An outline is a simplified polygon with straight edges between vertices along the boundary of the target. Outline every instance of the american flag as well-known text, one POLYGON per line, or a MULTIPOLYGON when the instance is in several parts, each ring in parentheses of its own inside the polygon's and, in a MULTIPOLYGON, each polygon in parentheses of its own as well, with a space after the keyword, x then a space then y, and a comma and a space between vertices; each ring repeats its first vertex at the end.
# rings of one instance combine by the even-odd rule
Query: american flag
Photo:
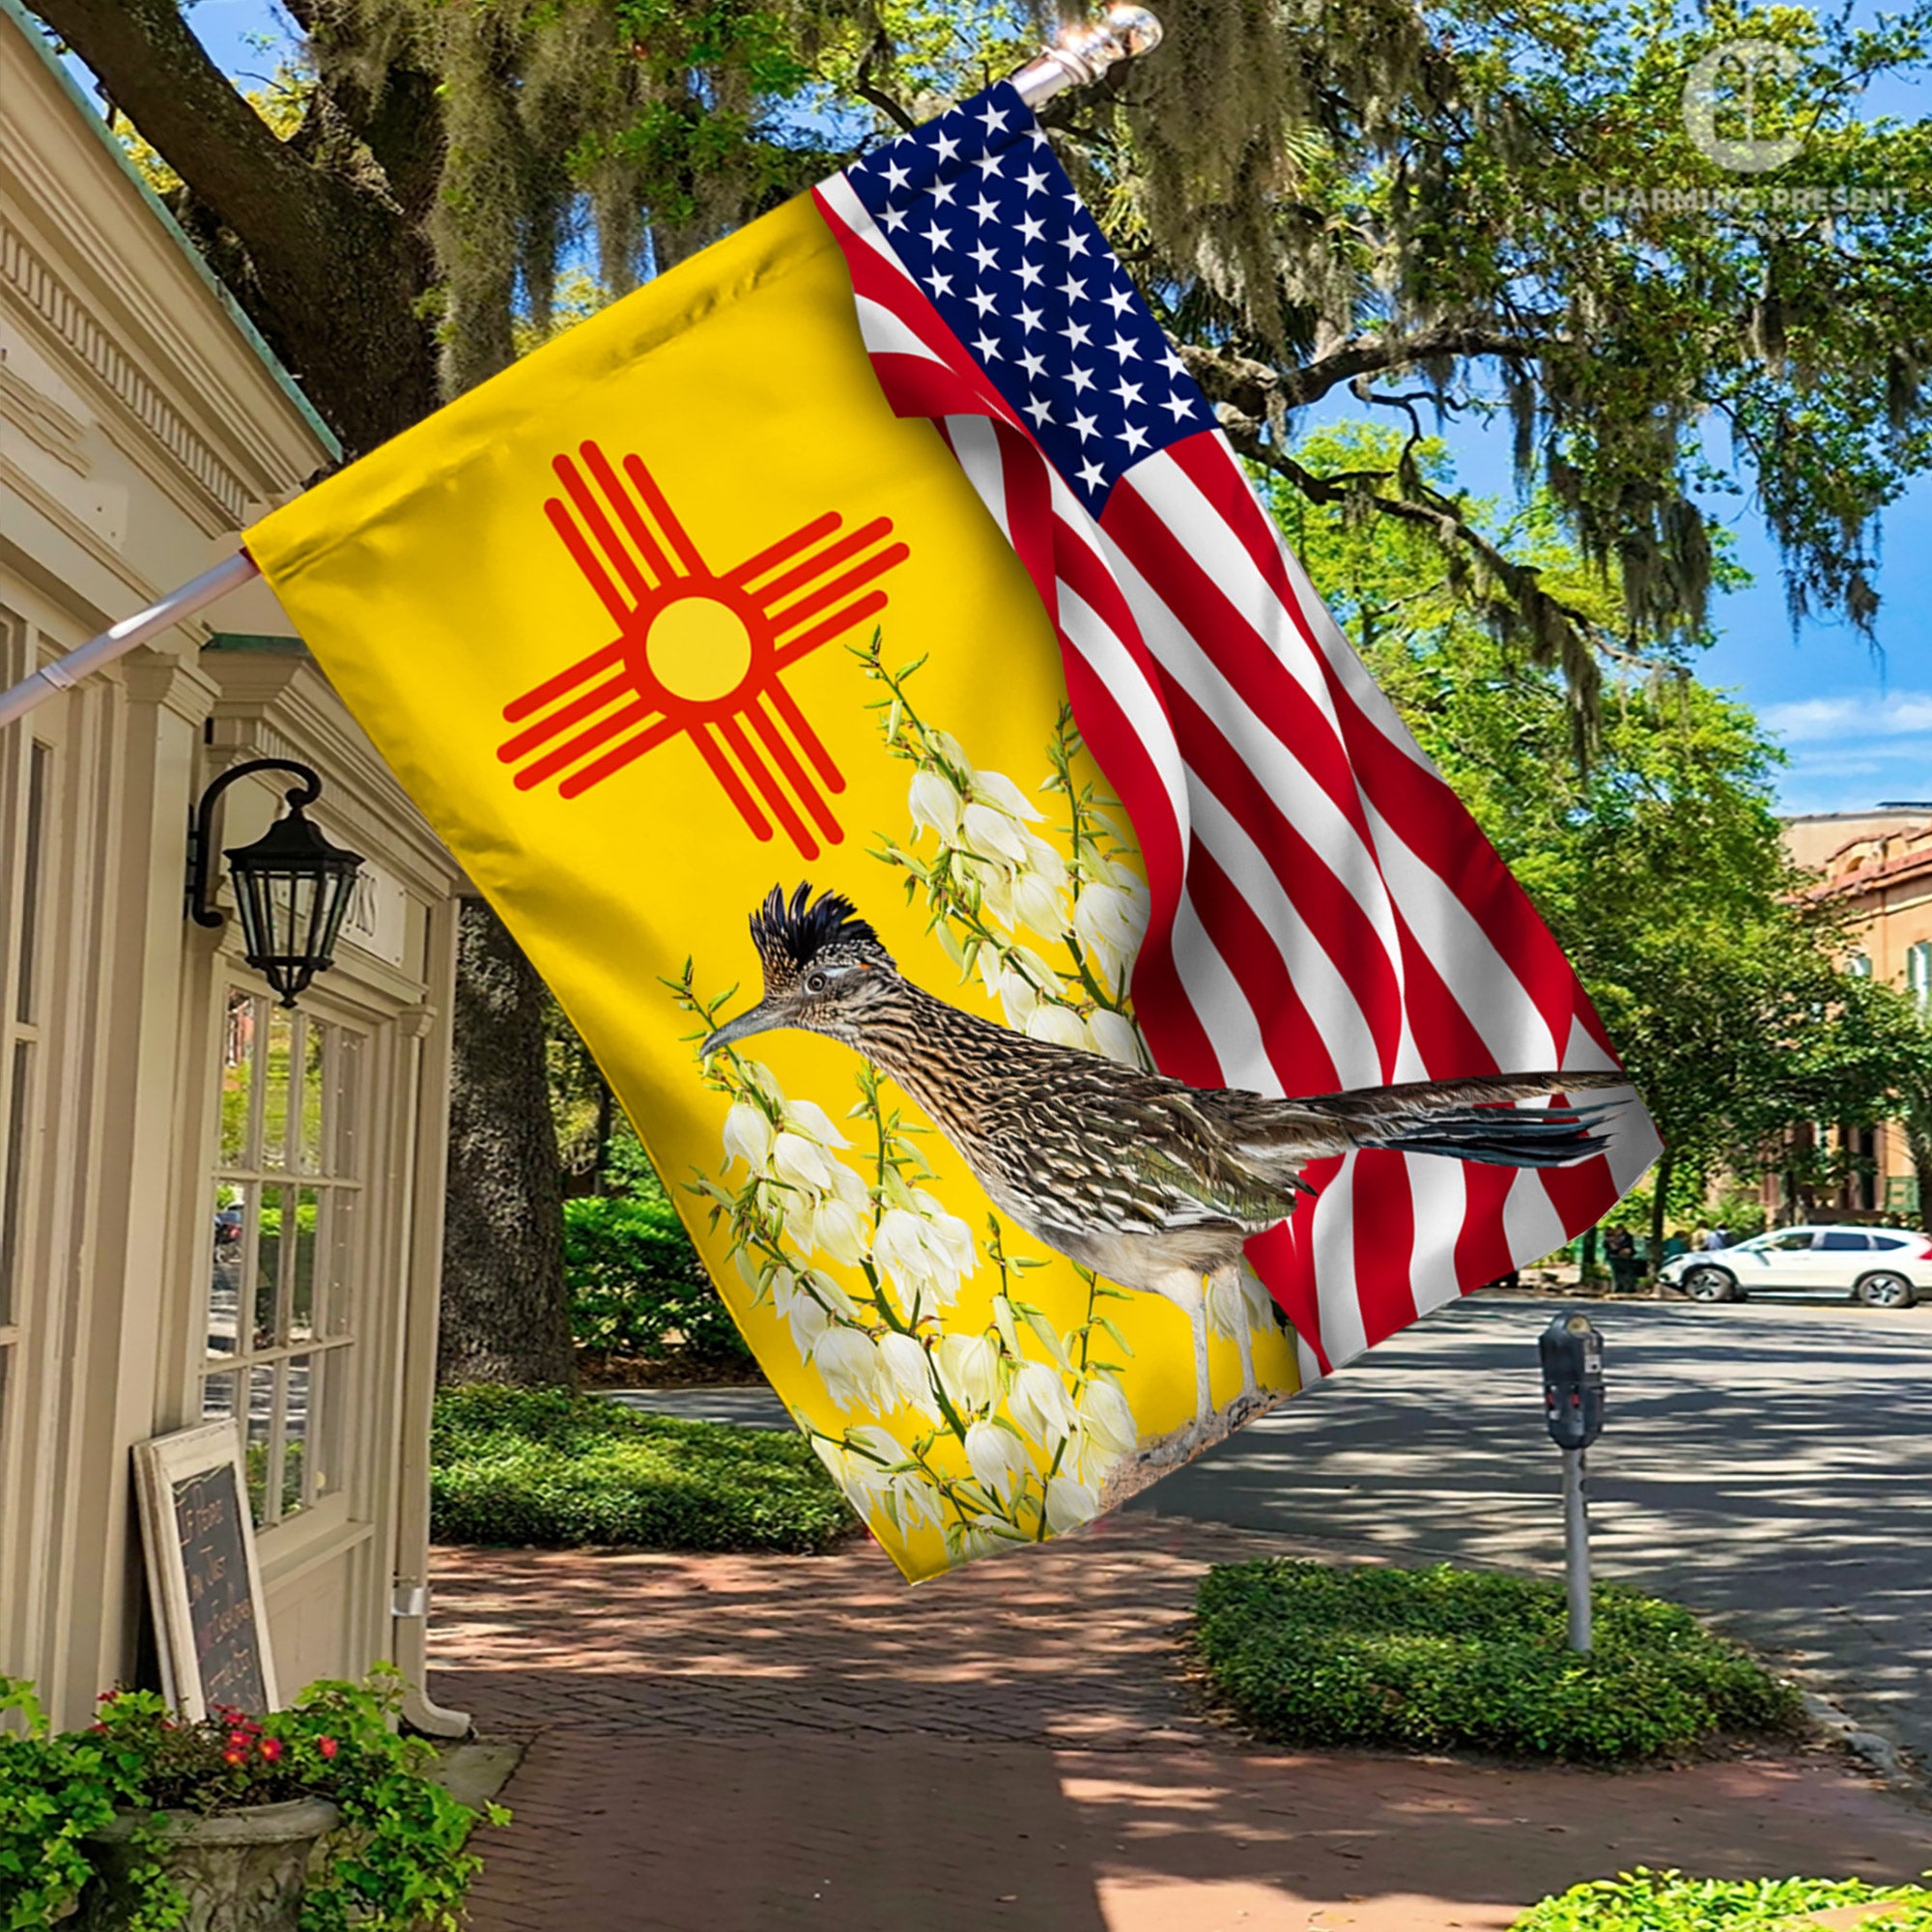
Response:
MULTIPOLYGON (((1015 89, 1003 83, 870 154, 815 191, 851 273, 862 333, 885 394, 898 414, 929 417, 1029 573, 1058 630, 1075 719, 1133 824, 1147 866, 1153 914, 1132 979, 1137 1017, 1159 1068, 1189 1083, 1295 1095, 1425 1078, 1616 1065, 1587 995, 1526 896, 1362 666, 1266 515, 1212 412, 1087 212, 1015 89)), ((1308 1170, 1317 1195, 1248 1248, 1250 1262, 1295 1324, 1305 1377, 1326 1373, 1431 1309, 1552 1250, 1602 1215, 1656 1157, 1659 1140, 1633 1095, 1606 1154, 1571 1170, 1518 1171, 1362 1150, 1308 1170)))

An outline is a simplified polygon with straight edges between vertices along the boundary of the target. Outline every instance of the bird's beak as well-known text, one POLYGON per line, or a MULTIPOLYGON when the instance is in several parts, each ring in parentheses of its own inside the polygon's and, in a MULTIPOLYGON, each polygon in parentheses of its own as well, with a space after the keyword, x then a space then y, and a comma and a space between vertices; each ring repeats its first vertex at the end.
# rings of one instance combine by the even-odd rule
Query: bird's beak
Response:
POLYGON ((770 1001, 765 1001, 726 1023, 709 1036, 700 1047, 700 1056, 706 1056, 759 1033, 787 1025, 788 1021, 770 1001))

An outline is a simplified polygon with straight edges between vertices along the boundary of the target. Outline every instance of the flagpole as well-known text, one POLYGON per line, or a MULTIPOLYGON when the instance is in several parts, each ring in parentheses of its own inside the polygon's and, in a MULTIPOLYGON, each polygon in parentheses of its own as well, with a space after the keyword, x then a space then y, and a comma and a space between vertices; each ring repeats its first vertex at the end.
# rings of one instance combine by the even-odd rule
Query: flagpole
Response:
POLYGON ((1089 85, 1121 61, 1138 57, 1157 47, 1163 35, 1160 21, 1151 12, 1137 5, 1113 4, 1099 19, 1064 30, 1056 41, 1011 76, 1012 83, 1030 109, 1067 88, 1089 85))
MULTIPOLYGON (((246 551, 240 551, 154 604, 125 619, 0 694, 0 729, 145 641, 187 618, 260 574, 246 551)), ((1030 109, 1067 89, 1091 84, 1118 63, 1150 52, 1162 39, 1161 23, 1152 13, 1139 6, 1116 3, 1098 19, 1064 31, 1057 40, 1012 75, 1012 83, 1030 109)))
POLYGON ((258 567, 245 552, 238 552, 145 609, 126 618, 75 649, 43 667, 0 695, 0 728, 5 726, 130 650, 203 609, 258 575, 258 567))

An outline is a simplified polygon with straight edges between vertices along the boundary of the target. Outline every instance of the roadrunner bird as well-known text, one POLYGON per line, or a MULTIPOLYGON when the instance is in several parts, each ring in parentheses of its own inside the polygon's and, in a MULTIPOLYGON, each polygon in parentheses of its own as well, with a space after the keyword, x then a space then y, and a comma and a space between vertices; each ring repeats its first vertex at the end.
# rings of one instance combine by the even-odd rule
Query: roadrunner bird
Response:
POLYGON ((1307 1164, 1355 1149, 1379 1148, 1509 1166, 1562 1166, 1594 1156, 1609 1144, 1593 1130, 1605 1107, 1513 1111, 1497 1103, 1629 1084, 1621 1071, 1550 1072, 1414 1083, 1283 1100, 1240 1090, 1206 1090, 1020 1033, 960 1009, 907 980, 874 931, 846 897, 799 886, 788 900, 776 887, 749 923, 763 972, 764 999, 703 1041, 705 1055, 770 1029, 809 1029, 856 1048, 902 1088, 953 1146, 996 1207, 1039 1241, 1127 1289, 1159 1293, 1181 1309, 1193 1326, 1198 1435, 1214 1414, 1208 1378, 1207 1296, 1214 1280, 1240 1267, 1243 1242, 1292 1215, 1307 1164))

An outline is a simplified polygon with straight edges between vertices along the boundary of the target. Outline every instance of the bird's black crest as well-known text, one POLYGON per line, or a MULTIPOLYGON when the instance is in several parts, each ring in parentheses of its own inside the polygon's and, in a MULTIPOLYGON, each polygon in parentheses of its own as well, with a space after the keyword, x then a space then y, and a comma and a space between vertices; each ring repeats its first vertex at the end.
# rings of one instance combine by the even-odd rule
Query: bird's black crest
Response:
POLYGON ((750 930, 763 968, 768 993, 786 983, 816 960, 846 958, 892 965, 891 956, 870 925, 844 895, 829 890, 810 902, 811 887, 809 882, 799 884, 787 901, 781 887, 775 886, 750 921, 750 930))

